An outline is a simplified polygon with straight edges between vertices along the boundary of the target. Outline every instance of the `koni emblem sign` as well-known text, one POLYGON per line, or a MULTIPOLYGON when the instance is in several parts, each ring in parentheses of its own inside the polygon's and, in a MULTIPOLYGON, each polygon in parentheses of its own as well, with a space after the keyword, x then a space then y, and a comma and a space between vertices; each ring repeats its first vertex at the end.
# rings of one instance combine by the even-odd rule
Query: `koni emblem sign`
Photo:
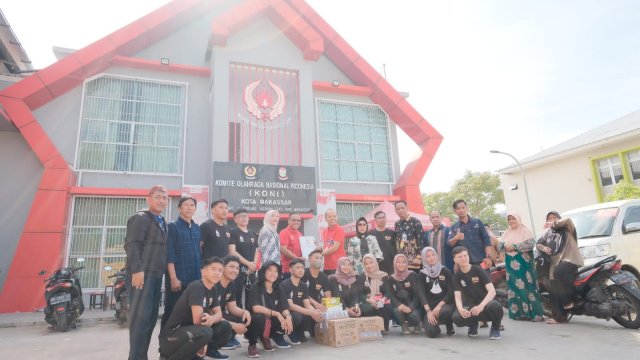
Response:
POLYGON ((249 164, 222 162, 214 162, 213 173, 214 182, 211 193, 212 199, 223 198, 229 202, 229 209, 233 211, 242 207, 253 213, 263 213, 274 208, 282 213, 296 212, 316 214, 316 198, 315 167, 249 164))

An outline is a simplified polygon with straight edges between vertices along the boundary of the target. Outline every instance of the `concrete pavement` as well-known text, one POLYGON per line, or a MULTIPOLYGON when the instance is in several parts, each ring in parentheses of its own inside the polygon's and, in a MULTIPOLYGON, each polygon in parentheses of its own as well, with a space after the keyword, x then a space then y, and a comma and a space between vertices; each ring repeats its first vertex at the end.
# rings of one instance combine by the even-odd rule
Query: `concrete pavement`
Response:
MULTIPOLYGON (((418 358, 457 359, 573 359, 599 359, 608 358, 637 359, 640 346, 640 331, 624 329, 614 322, 582 317, 576 317, 567 325, 554 325, 506 320, 502 341, 488 341, 488 329, 481 329, 479 338, 471 339, 466 336, 466 329, 456 328, 458 334, 452 337, 441 337, 437 339, 428 339, 421 335, 401 336, 399 328, 392 328, 391 334, 379 341, 367 342, 341 348, 331 348, 310 342, 290 349, 277 350, 273 353, 266 353, 261 350, 261 358, 282 360, 295 359, 377 359, 414 360, 418 358)), ((0 359, 53 359, 78 360, 82 359, 103 360, 126 359, 128 352, 128 330, 117 325, 115 321, 93 321, 88 318, 76 328, 66 333, 51 332, 46 326, 22 326, 0 328, 0 359)), ((242 349, 225 352, 235 359, 246 359, 246 342, 242 342, 242 349)), ((157 326, 149 353, 149 359, 157 359, 157 326)), ((112 316, 113 311, 88 312, 97 319, 106 319, 96 312, 112 316)))

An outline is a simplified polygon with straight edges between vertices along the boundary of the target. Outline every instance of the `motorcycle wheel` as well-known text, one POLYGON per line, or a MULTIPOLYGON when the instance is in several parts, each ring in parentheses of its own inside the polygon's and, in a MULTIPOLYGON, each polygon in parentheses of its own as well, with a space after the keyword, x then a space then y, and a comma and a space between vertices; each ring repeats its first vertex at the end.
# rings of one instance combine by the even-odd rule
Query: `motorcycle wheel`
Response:
POLYGON ((67 332, 69 329, 69 325, 67 319, 67 314, 68 313, 64 312, 62 313, 58 313, 57 316, 57 329, 61 332, 67 332))
POLYGON ((618 285, 611 285, 609 290, 613 298, 625 302, 628 308, 627 310, 627 314, 620 316, 613 317, 614 321, 626 328, 633 329, 640 329, 640 291, 636 288, 629 289, 618 285))

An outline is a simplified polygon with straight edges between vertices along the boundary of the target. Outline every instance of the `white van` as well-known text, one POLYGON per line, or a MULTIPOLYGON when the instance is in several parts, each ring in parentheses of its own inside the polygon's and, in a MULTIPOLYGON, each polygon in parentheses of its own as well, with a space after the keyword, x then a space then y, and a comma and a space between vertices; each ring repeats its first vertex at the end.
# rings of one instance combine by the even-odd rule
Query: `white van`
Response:
POLYGON ((610 255, 617 255, 622 261, 622 269, 632 272, 640 280, 640 199, 634 199, 597 204, 576 209, 563 213, 562 216, 571 218, 576 227, 579 250, 585 261, 585 265, 590 265, 610 255))

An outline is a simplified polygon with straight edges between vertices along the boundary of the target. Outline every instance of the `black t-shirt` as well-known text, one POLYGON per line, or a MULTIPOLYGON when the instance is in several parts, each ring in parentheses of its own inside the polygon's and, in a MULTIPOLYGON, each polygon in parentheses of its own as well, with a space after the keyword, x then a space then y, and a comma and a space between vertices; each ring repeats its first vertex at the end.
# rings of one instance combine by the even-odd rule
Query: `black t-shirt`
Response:
POLYGON ((179 299, 178 299, 162 332, 165 332, 178 326, 186 326, 193 325, 193 315, 190 307, 196 305, 201 306, 205 309, 213 308, 219 305, 216 293, 215 286, 208 290, 202 281, 198 280, 191 283, 183 292, 179 299))
POLYGON ((308 289, 309 298, 321 303, 324 293, 324 292, 331 291, 328 276, 324 272, 320 272, 316 278, 312 276, 309 269, 306 269, 304 275, 302 279, 306 284, 308 289))
POLYGON ((218 282, 215 287, 218 303, 223 313, 228 314, 226 307, 227 303, 236 301, 236 286, 234 281, 230 281, 226 288, 222 286, 222 282, 218 282))
POLYGON ((362 277, 357 277, 355 282, 350 285, 345 285, 341 284, 334 278, 330 278, 330 286, 333 297, 340 297, 344 309, 355 306, 357 304, 361 303, 366 296, 365 289, 364 281, 362 277))
POLYGON ((441 300, 448 304, 454 304, 454 291, 453 274, 446 268, 442 268, 439 275, 434 278, 432 278, 421 272, 419 274, 419 282, 422 287, 423 296, 422 301, 422 305, 428 304, 431 309, 435 308, 441 300))
MULTIPOLYGON (((255 254, 257 246, 257 235, 252 231, 245 232, 237 228, 231 229, 231 234, 229 244, 236 245, 236 250, 242 257, 251 262, 253 261, 255 254)), ((240 266, 246 270, 246 267, 240 266)))
POLYGON ((290 278, 283 281, 280 285, 280 287, 286 296, 293 301, 294 304, 299 306, 304 307, 304 300, 309 298, 309 294, 307 286, 305 282, 301 279, 298 285, 294 285, 290 278))
POLYGON ((200 224, 201 238, 203 242, 202 253, 202 258, 204 259, 216 256, 222 258, 228 255, 228 247, 231 235, 226 223, 221 226, 210 219, 200 224))
POLYGON ((455 291, 461 291, 464 305, 472 307, 481 303, 487 294, 486 284, 491 283, 491 280, 487 272, 477 265, 472 265, 470 271, 466 273, 460 270, 454 274, 454 281, 455 291))
POLYGON ((247 299, 247 309, 253 312, 252 306, 259 305, 275 311, 281 312, 289 308, 287 297, 279 286, 274 287, 272 292, 268 293, 265 288, 256 283, 248 288, 247 299))
POLYGON ((370 232, 371 235, 374 235, 383 254, 384 259, 380 264, 380 270, 388 273, 389 274, 393 273, 393 260, 397 252, 396 250, 395 237, 396 237, 395 232, 389 229, 385 229, 384 231, 379 231, 375 229, 370 232))
POLYGON ((402 281, 398 281, 391 276, 389 281, 390 291, 389 293, 393 307, 397 307, 401 304, 408 306, 414 310, 419 308, 422 299, 422 295, 419 283, 419 276, 414 272, 410 271, 410 272, 406 279, 402 281))

